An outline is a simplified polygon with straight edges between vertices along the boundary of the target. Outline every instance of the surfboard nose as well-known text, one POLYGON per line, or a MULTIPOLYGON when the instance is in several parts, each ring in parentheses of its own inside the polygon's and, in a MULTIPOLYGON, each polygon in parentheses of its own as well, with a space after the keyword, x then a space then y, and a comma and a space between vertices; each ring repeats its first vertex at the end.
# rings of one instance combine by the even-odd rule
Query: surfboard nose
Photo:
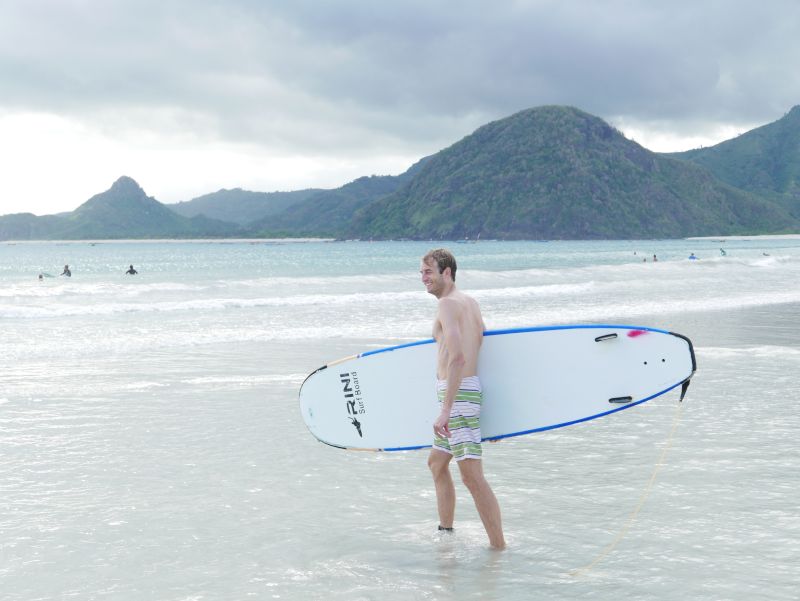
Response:
POLYGON ((671 331, 670 334, 683 340, 687 343, 691 359, 691 373, 682 384, 681 393, 679 400, 679 403, 683 401, 688 390, 691 380, 697 369, 697 364, 693 344, 688 337, 671 331))

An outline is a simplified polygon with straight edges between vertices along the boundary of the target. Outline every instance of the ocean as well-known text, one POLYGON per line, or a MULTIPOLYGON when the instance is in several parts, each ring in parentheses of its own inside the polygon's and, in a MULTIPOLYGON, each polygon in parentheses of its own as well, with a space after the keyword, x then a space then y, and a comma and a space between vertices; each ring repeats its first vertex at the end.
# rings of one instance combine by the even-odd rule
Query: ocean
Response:
POLYGON ((438 536, 435 497, 424 451, 393 453, 348 452, 320 444, 308 433, 299 414, 297 393, 306 375, 326 362, 367 350, 429 337, 436 303, 419 282, 419 258, 437 243, 399 242, 257 241, 43 242, 0 244, 0 533, 0 596, 4 601, 77 600, 192 601, 262 599, 420 600, 475 599, 588 599, 797 600, 800 589, 800 416, 800 237, 640 241, 446 243, 458 257, 457 284, 480 302, 489 329, 576 323, 614 323, 656 327, 684 334, 693 340, 699 367, 682 405, 676 391, 606 418, 485 446, 485 471, 500 503, 509 548, 491 552, 470 496, 458 480, 455 536, 438 536), (68 263, 73 277, 58 276, 68 263), (124 274, 131 263, 139 275, 124 274))

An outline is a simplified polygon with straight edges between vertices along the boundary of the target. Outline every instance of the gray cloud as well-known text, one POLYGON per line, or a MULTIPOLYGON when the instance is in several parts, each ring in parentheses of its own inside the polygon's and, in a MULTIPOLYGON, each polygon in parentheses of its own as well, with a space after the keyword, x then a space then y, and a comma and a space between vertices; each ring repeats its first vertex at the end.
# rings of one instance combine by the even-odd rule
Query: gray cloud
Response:
POLYGON ((321 154, 424 154, 450 144, 487 121, 540 104, 571 104, 605 118, 678 133, 693 133, 725 124, 752 124, 773 121, 800 100, 800 79, 795 75, 800 51, 800 5, 794 0, 725 2, 714 0, 682 0, 666 3, 621 1, 411 1, 388 3, 365 1, 123 1, 34 1, 0 2, 0 110, 41 110, 70 115, 112 130, 189 131, 202 138, 254 144, 278 152, 321 154))

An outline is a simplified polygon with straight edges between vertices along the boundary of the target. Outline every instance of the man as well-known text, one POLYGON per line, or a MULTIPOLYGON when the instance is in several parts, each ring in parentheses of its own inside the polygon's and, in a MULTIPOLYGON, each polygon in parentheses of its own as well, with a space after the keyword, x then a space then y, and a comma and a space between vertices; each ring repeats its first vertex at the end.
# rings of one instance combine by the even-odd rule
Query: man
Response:
POLYGON ((445 248, 429 251, 422 259, 420 272, 427 291, 438 299, 438 309, 433 329, 433 335, 437 342, 437 387, 442 410, 433 425, 434 441, 428 462, 434 479, 441 530, 452 531, 456 499, 455 490, 449 467, 451 459, 455 457, 463 481, 471 493, 492 547, 496 549, 505 548, 499 504, 483 473, 481 437, 479 420, 482 396, 477 370, 478 357, 485 327, 477 301, 455 288, 456 265, 455 257, 445 248))
POLYGON ((129 267, 129 268, 125 273, 129 275, 134 275, 138 274, 138 271, 133 268, 135 267, 131 264, 129 267))

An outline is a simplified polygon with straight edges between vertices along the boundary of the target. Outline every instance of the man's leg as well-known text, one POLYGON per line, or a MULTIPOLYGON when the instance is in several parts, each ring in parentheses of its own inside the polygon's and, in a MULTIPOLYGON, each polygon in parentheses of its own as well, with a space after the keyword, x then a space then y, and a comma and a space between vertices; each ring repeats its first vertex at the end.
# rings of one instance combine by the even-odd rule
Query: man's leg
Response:
POLYGON ((434 480, 437 499, 437 505, 440 522, 440 526, 444 528, 453 528, 456 496, 454 485, 449 468, 449 464, 452 457, 449 453, 434 448, 431 450, 428 461, 428 465, 431 470, 434 480))
POLYGON ((500 549, 505 548, 499 504, 492 490, 484 476, 481 459, 465 459, 457 462, 464 483, 472 495, 479 514, 489 538, 490 544, 493 548, 500 549))

